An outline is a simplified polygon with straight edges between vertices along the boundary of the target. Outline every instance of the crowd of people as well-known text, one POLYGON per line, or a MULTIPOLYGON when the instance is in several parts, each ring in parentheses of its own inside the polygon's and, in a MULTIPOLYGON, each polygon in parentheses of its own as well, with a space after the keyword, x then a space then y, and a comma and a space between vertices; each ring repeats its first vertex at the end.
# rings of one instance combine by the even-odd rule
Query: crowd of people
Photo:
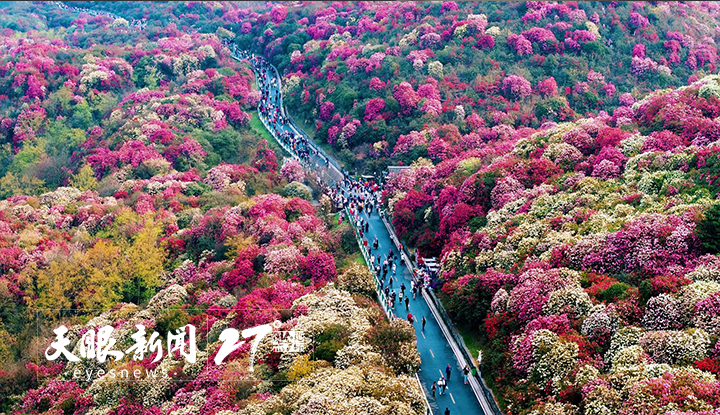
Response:
MULTIPOLYGON (((404 282, 401 282, 399 294, 393 287, 393 282, 402 280, 397 279, 398 271, 408 266, 406 258, 401 245, 397 247, 400 254, 396 254, 391 246, 386 253, 380 250, 380 244, 377 236, 371 240, 369 235, 370 219, 373 214, 384 215, 385 213, 381 206, 382 186, 371 180, 359 180, 346 177, 334 185, 325 188, 332 201, 335 208, 341 210, 347 207, 350 216, 362 242, 362 247, 370 260, 370 266, 376 277, 379 287, 379 291, 384 293, 385 301, 389 310, 395 310, 398 304, 405 304, 406 311, 409 311, 410 292, 415 300, 423 288, 428 289, 430 282, 429 275, 423 271, 418 271, 411 267, 412 271, 409 293, 405 292, 407 288, 404 282)), ((414 323, 414 317, 408 312, 407 320, 414 323)))
POLYGON ((258 107, 258 114, 265 121, 273 137, 288 151, 297 156, 306 167, 313 167, 313 161, 317 168, 320 164, 329 167, 330 160, 310 142, 306 136, 300 133, 293 127, 290 118, 283 112, 280 86, 276 78, 272 76, 274 69, 265 59, 250 52, 240 49, 228 39, 224 39, 223 44, 228 47, 235 58, 242 60, 248 60, 251 64, 256 77, 258 87, 262 94, 258 107))

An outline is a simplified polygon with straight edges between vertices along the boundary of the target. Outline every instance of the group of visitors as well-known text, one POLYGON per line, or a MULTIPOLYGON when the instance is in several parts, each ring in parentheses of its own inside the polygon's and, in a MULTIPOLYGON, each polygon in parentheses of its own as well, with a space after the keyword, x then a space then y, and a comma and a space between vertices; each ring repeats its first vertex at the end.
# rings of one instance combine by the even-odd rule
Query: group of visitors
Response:
POLYGON ((274 69, 264 58, 240 49, 233 43, 226 39, 222 43, 228 47, 235 58, 248 60, 251 64, 256 77, 258 87, 262 94, 258 106, 258 114, 266 121, 268 128, 275 139, 289 151, 297 156, 308 167, 314 158, 325 166, 329 166, 329 159, 310 143, 305 135, 299 133, 293 127, 289 118, 282 108, 281 92, 279 83, 273 76, 274 69))
MULTIPOLYGON (((385 252, 377 237, 370 237, 370 219, 373 214, 383 215, 381 204, 382 185, 369 180, 357 180, 344 173, 342 179, 329 183, 317 176, 317 183, 321 189, 330 199, 334 210, 341 211, 347 208, 351 223, 357 231, 370 263, 368 265, 375 274, 381 301, 383 297, 388 310, 394 312, 399 304, 404 304, 408 322, 413 325, 416 319, 410 312, 411 294, 414 301, 424 288, 430 288, 431 276, 424 270, 412 269, 412 276, 409 289, 398 273, 403 267, 408 265, 402 255, 397 255, 392 246, 385 252), (396 288, 398 281, 400 285, 396 288)), ((239 56, 250 60, 258 74, 258 83, 264 94, 258 110, 269 121, 275 137, 289 148, 304 161, 311 155, 321 157, 328 168, 328 159, 314 150, 314 146, 303 137, 285 129, 289 121, 282 112, 279 91, 274 91, 270 97, 266 91, 271 91, 268 79, 269 64, 262 58, 235 50, 239 56)), ((440 396, 445 394, 453 367, 449 363, 445 370, 445 375, 432 384, 432 395, 435 399, 437 388, 440 388, 440 396)), ((470 368, 466 365, 463 369, 464 381, 467 385, 470 368)), ((424 315, 420 320, 423 333, 427 320, 424 315)), ((338 225, 342 224, 342 214, 338 218, 338 225)), ((445 414, 450 415, 450 410, 446 407, 445 414)))

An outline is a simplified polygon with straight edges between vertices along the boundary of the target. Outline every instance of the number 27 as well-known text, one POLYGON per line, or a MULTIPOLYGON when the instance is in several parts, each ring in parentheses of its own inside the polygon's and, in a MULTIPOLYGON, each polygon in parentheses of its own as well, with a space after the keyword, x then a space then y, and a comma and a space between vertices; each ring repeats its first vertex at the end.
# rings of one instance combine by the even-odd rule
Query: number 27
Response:
POLYGON ((216 365, 220 365, 227 356, 245 344, 245 341, 239 341, 241 333, 244 339, 255 336, 254 340, 252 341, 249 362, 249 371, 253 372, 254 357, 260 342, 266 335, 272 332, 272 327, 269 323, 251 328, 245 329, 240 333, 235 328, 228 328, 222 331, 219 338, 223 343, 214 359, 216 365))

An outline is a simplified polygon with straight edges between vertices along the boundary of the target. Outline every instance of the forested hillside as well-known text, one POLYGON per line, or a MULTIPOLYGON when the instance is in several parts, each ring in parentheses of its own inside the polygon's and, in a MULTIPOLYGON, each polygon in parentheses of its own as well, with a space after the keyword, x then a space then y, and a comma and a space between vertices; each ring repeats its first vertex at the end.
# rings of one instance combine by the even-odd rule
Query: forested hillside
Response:
POLYGON ((370 272, 360 264, 354 233, 347 224, 339 225, 328 203, 312 205, 313 190, 303 183, 306 174, 296 161, 283 164, 282 152, 253 113, 261 97, 248 63, 236 63, 214 30, 224 25, 223 14, 239 10, 237 5, 216 4, 207 6, 220 13, 209 16, 189 13, 205 5, 143 3, 113 11, 127 18, 114 19, 62 10, 54 3, 4 4, 0 17, 3 33, 0 48, 0 136, 0 413, 30 414, 291 413, 337 402, 339 410, 352 414, 362 407, 422 414, 426 404, 412 377, 419 364, 414 333, 404 321, 389 322, 371 297, 375 289, 370 272), (192 364, 176 353, 119 361, 49 361, 42 355, 59 324, 69 327, 69 336, 78 336, 110 323, 120 339, 116 347, 123 350, 132 345, 137 324, 165 335, 189 324, 197 327, 198 356, 192 364), (209 364, 222 341, 217 337, 224 328, 244 329, 276 321, 280 330, 301 330, 312 340, 298 353, 277 352, 265 340, 254 360, 248 347, 237 350, 221 365, 209 364), (101 375, 142 369, 142 376, 134 381, 101 375), (374 380, 341 389, 334 385, 367 378, 371 372, 374 380), (133 21, 145 17, 148 24, 140 30, 133 21), (185 29, 199 22, 200 34, 185 29))

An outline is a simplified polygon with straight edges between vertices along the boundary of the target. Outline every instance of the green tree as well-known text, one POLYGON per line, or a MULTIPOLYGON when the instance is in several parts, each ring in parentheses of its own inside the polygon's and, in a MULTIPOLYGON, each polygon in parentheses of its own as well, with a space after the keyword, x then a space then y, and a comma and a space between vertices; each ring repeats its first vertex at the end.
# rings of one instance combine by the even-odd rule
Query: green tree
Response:
POLYGON ((81 168, 76 175, 72 177, 70 182, 72 186, 77 188, 82 191, 89 190, 94 190, 97 188, 98 182, 95 177, 94 172, 90 165, 86 163, 81 168))
POLYGON ((704 251, 711 254, 716 254, 720 253, 720 204, 714 204, 706 211, 696 230, 698 238, 704 251))
POLYGON ((70 119, 70 125, 75 128, 79 128, 84 130, 88 128, 93 125, 93 118, 92 113, 88 104, 86 101, 84 101, 74 107, 73 113, 70 119))

